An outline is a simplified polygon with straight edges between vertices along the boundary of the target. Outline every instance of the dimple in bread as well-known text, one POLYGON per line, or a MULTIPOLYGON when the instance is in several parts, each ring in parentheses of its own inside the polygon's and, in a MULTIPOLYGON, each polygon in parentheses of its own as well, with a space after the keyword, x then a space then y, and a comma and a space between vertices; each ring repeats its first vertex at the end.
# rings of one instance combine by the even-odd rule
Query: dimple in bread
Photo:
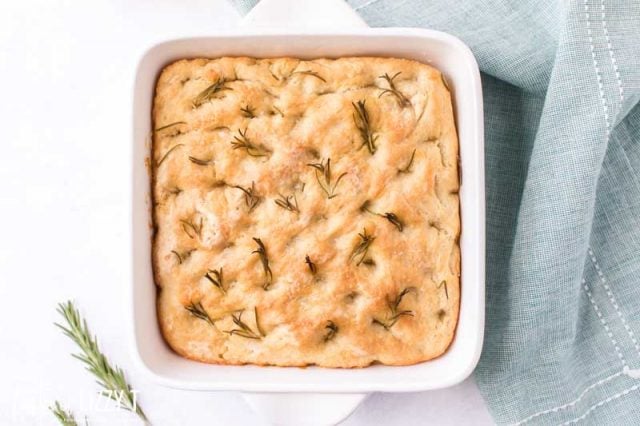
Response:
POLYGON ((153 261, 158 294, 158 318, 163 335, 170 346, 181 356, 208 363, 292 366, 363 367, 375 363, 405 366, 443 355, 453 339, 458 318, 460 285, 458 144, 449 89, 438 69, 405 59, 356 57, 318 60, 232 58, 180 60, 164 68, 157 82, 153 111, 154 132, 152 153, 154 226, 153 261))

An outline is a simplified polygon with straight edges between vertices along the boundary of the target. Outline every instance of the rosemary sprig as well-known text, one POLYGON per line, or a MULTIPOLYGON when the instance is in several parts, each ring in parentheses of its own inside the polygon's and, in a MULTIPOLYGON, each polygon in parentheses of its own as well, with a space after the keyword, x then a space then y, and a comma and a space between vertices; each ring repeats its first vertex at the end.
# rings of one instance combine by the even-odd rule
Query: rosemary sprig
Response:
POLYGON ((222 91, 233 90, 232 88, 225 86, 226 82, 224 78, 221 78, 209 86, 195 97, 192 102, 192 107, 197 108, 201 106, 201 105, 214 98, 216 94, 222 91))
POLYGON ((362 210, 374 215, 385 218, 397 228, 401 233, 404 228, 404 224, 396 214, 392 212, 387 212, 383 214, 378 213, 373 211, 369 209, 369 201, 367 201, 362 205, 361 210, 362 210))
POLYGON ((326 83, 326 80, 322 77, 316 72, 311 70, 304 70, 302 71, 295 71, 290 75, 299 74, 300 74, 312 76, 326 83))
POLYGON ((256 331, 250 328, 242 319, 242 315, 244 311, 232 314, 232 319, 234 323, 238 328, 227 331, 226 332, 231 335, 235 335, 246 338, 259 340, 266 336, 266 335, 260 327, 258 314, 257 307, 254 307, 254 311, 256 327, 256 331))
POLYGON ((181 221, 183 231, 193 240, 196 236, 201 237, 203 226, 203 219, 201 216, 198 224, 196 224, 191 220, 180 219, 180 223, 181 221))
POLYGON ((305 262, 307 265, 311 273, 314 275, 317 273, 317 267, 315 263, 313 262, 309 256, 310 255, 306 255, 305 258, 305 262))
POLYGON ((375 143, 378 137, 373 134, 371 127, 369 115, 366 108, 364 100, 361 100, 356 103, 351 102, 355 110, 353 117, 356 126, 360 133, 363 142, 361 146, 366 146, 369 151, 373 156, 377 149, 375 143))
POLYGON ((255 157, 262 157, 267 156, 270 152, 269 150, 261 146, 256 145, 248 139, 246 135, 247 129, 243 130, 238 129, 239 136, 234 136, 234 139, 231 143, 233 150, 240 149, 244 149, 248 155, 255 157))
POLYGON ((251 187, 245 188, 241 186, 237 185, 233 186, 234 188, 239 189, 244 193, 245 203, 248 208, 249 213, 261 202, 262 198, 261 196, 257 195, 255 188, 255 182, 252 182, 251 187))
POLYGON ((328 158, 325 165, 323 160, 319 163, 308 163, 307 166, 315 168, 315 173, 316 179, 318 183, 321 188, 325 193, 329 199, 331 199, 338 195, 335 191, 341 179, 348 173, 344 172, 332 183, 331 160, 332 159, 328 158))
POLYGON ((392 76, 390 76, 386 73, 377 78, 384 79, 387 83, 390 88, 383 89, 379 96, 381 97, 387 94, 394 96, 402 107, 410 106, 410 102, 395 86, 394 79, 399 76, 402 72, 398 72, 392 76))
POLYGON ((275 204, 289 211, 295 212, 299 213, 299 209, 297 199, 295 195, 287 196, 286 197, 280 194, 279 195, 279 199, 274 200, 275 204))
POLYGON ((368 234, 366 228, 363 228, 363 232, 358 234, 360 240, 353 250, 350 256, 350 260, 354 260, 357 258, 359 258, 356 264, 358 266, 363 263, 365 259, 369 249, 376 237, 368 234))
POLYGON ((373 323, 379 325, 388 330, 403 316, 414 316, 414 312, 410 310, 400 310, 399 306, 406 295, 411 292, 415 293, 416 289, 413 287, 407 287, 400 292, 393 300, 389 300, 387 296, 387 303, 390 313, 386 318, 382 320, 375 318, 373 319, 373 323))
POLYGON ((255 111, 250 105, 246 105, 245 107, 240 109, 241 112, 244 117, 249 118, 256 118, 255 111))
POLYGON ((205 321, 213 326, 215 321, 210 317, 203 306, 201 302, 194 303, 192 301, 189 306, 185 306, 185 309, 192 315, 197 318, 205 321))
POLYGON ((325 328, 326 332, 324 336, 324 342, 327 342, 333 339, 337 333, 339 329, 339 328, 333 321, 329 320, 326 325, 325 328))
POLYGON ((182 121, 177 121, 157 128, 153 131, 158 132, 170 128, 174 126, 183 124, 187 124, 186 122, 182 121))
POLYGON ((177 144, 170 148, 164 155, 156 164, 157 167, 159 167, 173 151, 182 146, 184 146, 184 144, 180 143, 181 144, 177 144))
POLYGON ((265 245, 260 238, 254 238, 253 239, 259 247, 251 253, 254 254, 258 254, 260 258, 264 271, 265 277, 265 281, 263 284, 263 289, 268 290, 272 283, 273 278, 271 268, 270 270, 269 261, 265 245))
POLYGON ((413 163, 416 151, 416 149, 414 149, 412 153, 409 161, 406 166, 405 166, 397 171, 400 173, 410 173, 411 171, 411 167, 413 163))
POLYGON ((57 312, 64 318, 65 325, 54 323, 59 328, 79 347, 81 353, 72 356, 84 363, 87 370, 97 378, 97 382, 105 391, 101 394, 117 402, 125 408, 137 414, 143 421, 147 422, 147 418, 137 400, 136 394, 126 380, 124 372, 121 368, 113 367, 104 354, 100 351, 97 340, 90 332, 86 320, 82 319, 77 309, 71 301, 58 304, 57 312))
POLYGON ((54 405, 49 407, 49 409, 60 423, 63 426, 79 426, 73 415, 70 411, 64 409, 58 401, 55 401, 54 405))
POLYGON ((221 268, 218 270, 213 270, 209 269, 207 273, 206 273, 204 277, 211 282, 212 285, 216 287, 224 294, 227 294, 223 284, 223 269, 221 268))
POLYGON ((439 289, 443 287, 444 287, 445 294, 447 301, 449 298, 448 293, 447 282, 448 281, 444 280, 440 282, 437 287, 439 289))

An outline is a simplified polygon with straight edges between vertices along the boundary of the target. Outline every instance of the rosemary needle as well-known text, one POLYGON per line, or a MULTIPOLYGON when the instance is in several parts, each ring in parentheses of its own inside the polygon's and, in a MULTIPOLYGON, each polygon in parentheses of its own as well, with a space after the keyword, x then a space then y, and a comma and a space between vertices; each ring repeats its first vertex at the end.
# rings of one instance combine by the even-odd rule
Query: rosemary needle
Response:
POLYGON ((172 152, 178 148, 182 146, 184 146, 184 144, 176 144, 167 151, 161 159, 157 162, 156 166, 159 167, 172 152))
POLYGON ((305 70, 301 71, 295 71, 290 75, 299 74, 312 76, 326 83, 326 80, 317 73, 317 72, 309 70, 305 70))
POLYGON ((367 201, 361 206, 361 210, 365 211, 369 213, 386 219, 392 224, 401 232, 403 231, 404 227, 404 223, 395 213, 391 212, 387 212, 383 214, 377 213, 369 209, 369 201, 367 201))
POLYGON ((254 254, 258 254, 263 267, 264 272, 265 276, 265 281, 263 284, 263 289, 268 290, 272 284, 273 278, 272 271, 269 264, 269 259, 267 253, 266 248, 264 244, 260 238, 254 238, 253 239, 258 246, 258 248, 251 253, 254 254))
POLYGON ((411 167, 413 164, 416 151, 416 149, 414 149, 408 162, 407 165, 400 169, 398 169, 398 172, 401 173, 410 173, 411 171, 411 167))
POLYGON ((378 137, 373 135, 374 133, 371 127, 370 118, 364 102, 367 101, 361 100, 356 103, 352 102, 353 107, 355 111, 353 115, 354 122, 361 136, 363 142, 361 146, 366 146, 372 156, 376 152, 377 148, 375 144, 378 137))
POLYGON ((81 349, 81 354, 73 354, 73 357, 83 362, 87 370, 95 376, 99 385, 106 391, 102 395, 114 400, 129 410, 136 413, 146 423, 147 419, 137 400, 136 394, 126 380, 124 371, 116 366, 112 366, 104 354, 100 351, 97 340, 90 332, 86 320, 82 319, 77 309, 71 301, 58 304, 57 312, 64 318, 64 325, 57 323, 54 324, 81 349))
POLYGON ((448 294, 447 282, 448 281, 444 280, 440 282, 437 287, 439 289, 443 287, 444 287, 444 291, 445 293, 446 299, 449 299, 448 294))
POLYGON ((317 273, 317 268, 316 264, 312 261, 309 255, 306 255, 305 258, 305 262, 307 265, 311 273, 314 275, 317 273))
POLYGON ((329 320, 326 325, 325 328, 326 332, 324 336, 324 342, 327 342, 333 339, 337 333, 339 329, 339 328, 333 321, 329 320))
POLYGON ((79 426, 73 415, 70 411, 64 409, 58 401, 55 401, 54 405, 49 407, 49 409, 60 423, 61 425, 66 426, 79 426))
POLYGON ((154 131, 157 132, 170 128, 174 126, 183 124, 187 124, 186 122, 182 121, 178 121, 160 127, 155 129, 154 131))

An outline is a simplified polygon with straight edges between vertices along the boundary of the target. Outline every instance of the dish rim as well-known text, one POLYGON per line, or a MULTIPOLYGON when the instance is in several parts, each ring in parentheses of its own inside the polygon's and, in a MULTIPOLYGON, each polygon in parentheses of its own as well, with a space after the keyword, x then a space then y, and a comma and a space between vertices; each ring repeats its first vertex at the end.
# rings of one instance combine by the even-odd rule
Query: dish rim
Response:
MULTIPOLYGON (((454 36, 433 30, 405 28, 364 28, 343 31, 303 30, 290 31, 274 29, 266 29, 258 31, 228 31, 200 36, 169 39, 152 45, 140 56, 135 74, 134 93, 134 130, 131 178, 132 183, 130 198, 132 219, 130 233, 132 238, 131 253, 131 283, 127 288, 128 307, 133 326, 128 329, 135 365, 160 384, 175 388, 198 390, 239 390, 257 392, 320 392, 351 393, 375 391, 409 392, 446 387, 459 383, 471 374, 479 359, 483 343, 484 323, 484 266, 485 262, 484 245, 484 167, 482 94, 479 73, 476 61, 468 47, 454 36), (477 146, 475 150, 481 154, 479 158, 463 160, 462 164, 473 164, 476 168, 470 177, 462 167, 463 184, 472 176, 476 181, 474 187, 478 191, 475 216, 478 221, 474 230, 477 235, 474 252, 460 256, 463 265, 467 256, 476 256, 474 284, 477 288, 475 342, 467 342, 472 351, 466 358, 465 363, 446 378, 433 383, 427 378, 407 383, 398 383, 386 381, 372 382, 364 384, 338 382, 327 384, 310 383, 300 384, 286 383, 286 379, 261 381, 259 371, 252 384, 229 381, 195 381, 184 377, 180 379, 166 375, 148 365, 141 353, 141 340, 136 332, 137 311, 135 289, 136 230, 135 211, 139 195, 134 188, 136 171, 142 166, 138 163, 135 144, 140 143, 137 129, 141 113, 136 113, 137 93, 141 78, 141 68, 146 58, 156 50, 178 43, 193 43, 226 39, 236 40, 257 38, 298 37, 369 37, 373 36, 408 37, 420 37, 449 43, 472 69, 474 93, 464 95, 474 104, 476 119, 474 123, 477 146)), ((264 367, 205 364, 188 361, 213 368, 275 369, 282 370, 276 375, 283 376, 296 367, 264 367)), ((461 276, 461 305, 453 345, 457 336, 464 307, 465 283, 470 279, 461 276)), ((389 369, 411 369, 422 364, 405 366, 375 366, 364 369, 382 368, 389 369)), ((465 232, 462 210, 473 206, 465 206, 461 195, 460 200, 462 233, 465 232)), ((353 369, 338 369, 348 376, 353 369)), ((462 143, 459 139, 460 156, 464 158, 462 143)), ((146 202, 146 214, 150 218, 150 206, 146 202)), ((155 71, 154 84, 160 71, 161 67, 155 71)), ((151 118, 149 110, 146 115, 149 122, 151 118)), ((142 245, 151 246, 149 240, 142 245)), ((460 133, 456 119, 456 130, 460 133)), ((265 55, 261 57, 275 57, 272 55, 265 55)), ((156 318, 155 327, 159 328, 156 318)), ((172 352, 165 342, 167 350, 172 352)))

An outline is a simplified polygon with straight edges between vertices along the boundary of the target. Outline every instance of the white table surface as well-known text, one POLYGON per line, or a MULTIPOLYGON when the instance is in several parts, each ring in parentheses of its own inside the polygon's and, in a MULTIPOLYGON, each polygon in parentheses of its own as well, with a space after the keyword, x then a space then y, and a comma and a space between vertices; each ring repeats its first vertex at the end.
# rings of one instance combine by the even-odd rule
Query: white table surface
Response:
MULTIPOLYGON (((154 425, 264 425, 237 393, 200 393, 167 389, 150 382, 133 368, 126 342, 127 318, 123 297, 128 276, 123 267, 128 252, 127 225, 129 221, 127 196, 131 111, 131 88, 136 60, 145 47, 161 39, 202 34, 236 25, 240 18, 226 0, 44 0, 0 1, 0 242, 0 425, 56 424, 46 407, 57 398, 81 417, 87 414, 90 424, 141 424, 133 415, 112 410, 113 404, 95 395, 99 387, 77 361, 68 356, 75 347, 53 327, 56 303, 71 298, 78 304, 111 360, 126 369, 131 383, 139 390, 141 403, 154 425)), ((365 401, 343 425, 438 425, 491 424, 491 419, 472 379, 448 390, 409 394, 375 394, 365 401)))

